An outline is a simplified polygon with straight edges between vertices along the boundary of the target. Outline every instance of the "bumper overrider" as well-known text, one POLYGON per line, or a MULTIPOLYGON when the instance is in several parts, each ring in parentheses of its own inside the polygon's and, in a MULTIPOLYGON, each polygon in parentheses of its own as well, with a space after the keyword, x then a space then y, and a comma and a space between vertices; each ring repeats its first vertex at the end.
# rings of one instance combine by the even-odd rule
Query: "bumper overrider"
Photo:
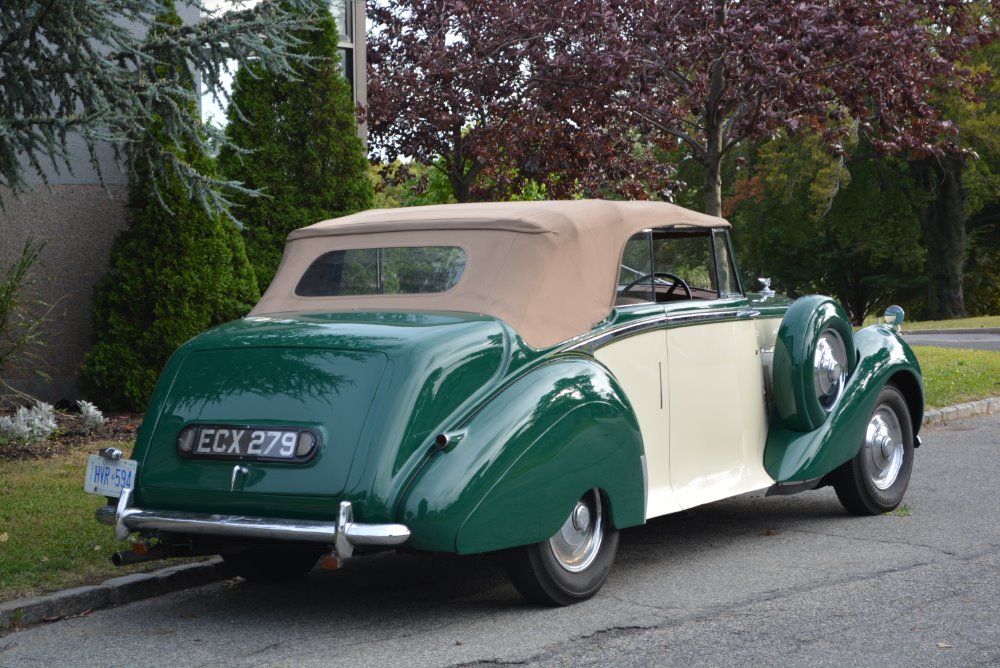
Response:
POLYGON ((336 522, 319 522, 302 520, 207 514, 142 509, 132 506, 132 488, 122 490, 117 506, 104 506, 95 511, 98 522, 114 526, 117 540, 124 540, 134 531, 211 536, 223 538, 264 539, 324 545, 332 548, 340 559, 348 559, 353 553, 354 547, 359 545, 392 546, 403 544, 410 536, 410 530, 403 524, 362 524, 354 522, 351 502, 345 501, 340 503, 336 522))

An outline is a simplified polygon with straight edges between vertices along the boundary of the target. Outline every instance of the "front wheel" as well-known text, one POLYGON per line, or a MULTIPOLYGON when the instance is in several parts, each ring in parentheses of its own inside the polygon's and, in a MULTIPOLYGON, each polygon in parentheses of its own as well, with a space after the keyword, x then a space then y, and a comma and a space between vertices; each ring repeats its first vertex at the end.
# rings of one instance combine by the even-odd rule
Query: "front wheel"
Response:
POLYGON ((914 451, 913 429, 908 408, 904 398, 896 388, 890 385, 882 389, 868 423, 864 442, 858 454, 835 471, 830 480, 842 505, 850 512, 857 515, 878 515, 895 509, 900 503, 907 488, 911 473, 914 451))
POLYGON ((610 526, 608 509, 598 489, 591 489, 579 499, 560 530, 548 540, 511 550, 507 556, 507 568, 513 583, 523 596, 533 602, 546 605, 565 606, 591 598, 603 585, 610 571, 618 546, 619 532, 610 526))

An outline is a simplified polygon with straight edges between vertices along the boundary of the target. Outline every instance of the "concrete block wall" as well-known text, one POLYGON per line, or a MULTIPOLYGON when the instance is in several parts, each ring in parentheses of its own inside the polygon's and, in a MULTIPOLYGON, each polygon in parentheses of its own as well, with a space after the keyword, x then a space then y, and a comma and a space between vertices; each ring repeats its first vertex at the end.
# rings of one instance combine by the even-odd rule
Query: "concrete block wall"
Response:
POLYGON ((19 255, 28 237, 46 243, 39 262, 32 270, 37 296, 52 306, 45 327, 45 370, 52 378, 47 384, 36 377, 4 378, 6 382, 40 399, 52 402, 79 398, 76 382, 77 371, 92 343, 93 331, 91 308, 94 286, 106 272, 112 244, 117 233, 125 227, 126 186, 120 183, 103 186, 92 183, 60 183, 49 186, 42 185, 16 198, 9 192, 3 193, 5 210, 0 211, 0 267, 9 267, 19 255))

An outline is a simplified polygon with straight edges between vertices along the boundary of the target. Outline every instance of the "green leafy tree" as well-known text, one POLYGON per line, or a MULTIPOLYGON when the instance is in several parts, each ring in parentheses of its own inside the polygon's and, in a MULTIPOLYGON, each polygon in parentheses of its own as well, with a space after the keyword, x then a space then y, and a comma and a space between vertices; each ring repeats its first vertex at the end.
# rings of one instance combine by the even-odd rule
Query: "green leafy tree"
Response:
POLYGON ((357 134, 354 105, 350 87, 340 70, 337 27, 325 4, 318 11, 317 30, 298 34, 297 55, 310 64, 301 66, 296 78, 269 72, 254 64, 245 65, 237 72, 226 131, 231 146, 220 151, 219 162, 224 175, 263 192, 262 198, 236 197, 237 215, 245 225, 246 248, 262 291, 268 285, 278 265, 287 234, 293 229, 372 207, 374 194, 363 145, 357 134))
POLYGON ((968 232, 968 250, 965 258, 963 284, 965 305, 970 315, 1000 314, 1000 216, 1000 44, 995 43, 973 52, 970 62, 976 70, 987 77, 978 90, 977 100, 969 105, 954 101, 951 106, 961 129, 962 144, 975 153, 975 159, 968 160, 963 175, 969 218, 966 225, 968 232))
MULTIPOLYGON (((815 292, 831 294, 844 304, 856 324, 860 324, 866 315, 897 301, 911 310, 922 305, 924 251, 920 242, 920 225, 911 203, 915 191, 904 162, 892 158, 848 160, 829 156, 820 138, 809 135, 766 142, 751 157, 748 171, 754 175, 741 183, 730 217, 733 221, 744 270, 751 273, 750 278, 769 275, 778 291, 797 295, 815 292)), ((853 148, 858 155, 869 153, 855 144, 853 148)))
POLYGON ((370 165, 370 173, 375 193, 373 208, 390 208, 434 204, 455 203, 455 199, 449 179, 441 169, 414 161, 403 162, 398 159, 390 163, 374 163, 370 165))
MULTIPOLYGON (((94 305, 96 343, 84 361, 80 379, 84 393, 101 405, 112 409, 143 410, 166 360, 182 342, 211 326, 242 316, 260 295, 237 228, 220 216, 207 213, 182 177, 176 173, 156 186, 144 157, 162 149, 175 154, 200 173, 213 174, 213 163, 193 140, 171 138, 159 116, 154 114, 142 144, 133 154, 135 177, 130 181, 128 203, 129 228, 118 236, 113 247, 109 271, 97 288, 94 305)), ((157 50, 154 75, 179 87, 193 88, 193 80, 183 62, 157 50)), ((176 105, 194 118, 198 111, 186 96, 175 96, 162 101, 168 106, 176 105)), ((159 18, 164 25, 179 25, 179 18, 173 10, 159 18)), ((155 29, 149 37, 155 46, 163 36, 155 29)))

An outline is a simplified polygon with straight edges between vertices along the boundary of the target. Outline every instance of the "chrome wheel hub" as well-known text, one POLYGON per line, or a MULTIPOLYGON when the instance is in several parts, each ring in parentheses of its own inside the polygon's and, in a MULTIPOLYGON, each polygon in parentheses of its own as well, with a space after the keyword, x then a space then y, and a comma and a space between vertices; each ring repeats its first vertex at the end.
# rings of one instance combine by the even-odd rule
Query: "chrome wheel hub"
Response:
POLYGON ((846 348, 839 334, 833 330, 825 331, 818 341, 814 355, 814 382, 817 399, 825 411, 830 412, 842 395, 845 385, 848 362, 846 348))
POLYGON ((554 556, 561 567, 570 572, 580 572, 589 567, 599 553, 603 537, 604 524, 600 494, 596 489, 587 493, 578 501, 561 528, 548 542, 554 556))
POLYGON ((584 502, 578 502, 571 516, 573 527, 577 532, 585 532, 589 530, 591 520, 590 511, 584 502))
POLYGON ((896 480, 903 463, 904 453, 903 432, 896 413, 882 405, 873 415, 867 427, 865 445, 865 460, 867 472, 874 486, 881 490, 887 490, 896 480))

